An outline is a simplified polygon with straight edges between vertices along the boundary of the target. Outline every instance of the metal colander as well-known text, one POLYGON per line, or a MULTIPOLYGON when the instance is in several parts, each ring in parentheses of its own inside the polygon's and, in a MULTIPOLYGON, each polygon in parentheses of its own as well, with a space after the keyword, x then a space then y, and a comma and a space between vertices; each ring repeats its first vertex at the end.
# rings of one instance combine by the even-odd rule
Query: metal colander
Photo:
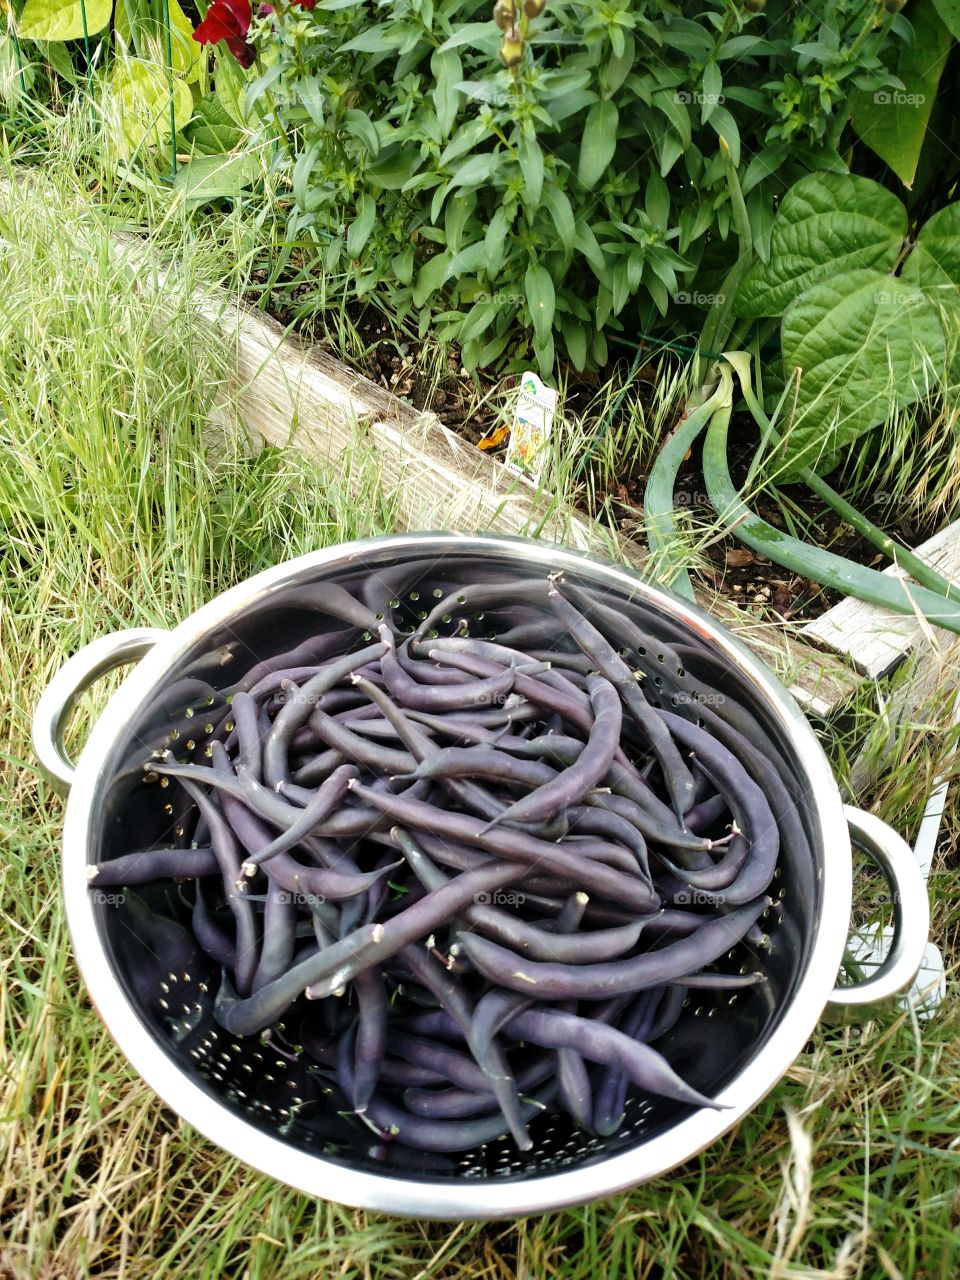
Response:
MULTIPOLYGON (((760 663, 700 610, 612 565, 534 541, 437 534, 373 539, 310 555, 268 571, 217 598, 171 632, 131 632, 96 642, 69 662, 44 695, 35 720, 36 749, 49 772, 70 788, 64 835, 64 885, 69 923, 81 971, 104 1020, 135 1067, 167 1102, 197 1128, 251 1164, 304 1190, 343 1202, 424 1217, 466 1218, 520 1215, 585 1201, 655 1176, 701 1150, 759 1101, 802 1049, 833 988, 849 927, 852 855, 845 811, 822 752, 798 708, 760 663), (427 1155, 381 1140, 355 1117, 329 1073, 300 1046, 305 1019, 320 1017, 317 1007, 301 1000, 265 1035, 237 1039, 223 1031, 212 1017, 219 972, 199 949, 185 972, 165 965, 162 940, 143 927, 143 905, 157 918, 188 923, 194 886, 159 882, 130 894, 90 891, 85 880, 87 864, 167 841, 185 816, 183 792, 140 767, 159 746, 198 761, 230 712, 224 692, 260 659, 291 649, 321 628, 343 630, 344 649, 359 642, 358 631, 303 607, 304 586, 337 582, 402 629, 413 630, 437 601, 468 582, 530 578, 556 571, 597 605, 618 611, 643 627, 649 643, 625 655, 645 674, 649 700, 697 719, 705 703, 753 733, 790 793, 800 820, 782 848, 761 945, 740 944, 720 964, 732 973, 761 968, 769 981, 734 993, 692 992, 677 1023, 656 1045, 690 1085, 725 1104, 725 1111, 692 1108, 636 1091, 628 1098, 624 1123, 615 1136, 599 1138, 581 1132, 565 1114, 544 1114, 531 1123, 532 1150, 521 1155, 508 1137, 454 1156, 427 1155), (143 660, 115 694, 90 738, 74 773, 59 744, 65 712, 80 690, 107 667, 140 655, 143 660)), ((899 838, 867 816, 856 824, 861 841, 884 865, 914 863, 899 838)), ((908 981, 920 957, 902 940, 884 975, 845 1000, 876 998, 908 981)), ((437 623, 438 630, 489 637, 499 633, 497 610, 453 609, 437 623)), ((900 912, 913 918, 913 934, 927 936, 909 869, 900 912)))

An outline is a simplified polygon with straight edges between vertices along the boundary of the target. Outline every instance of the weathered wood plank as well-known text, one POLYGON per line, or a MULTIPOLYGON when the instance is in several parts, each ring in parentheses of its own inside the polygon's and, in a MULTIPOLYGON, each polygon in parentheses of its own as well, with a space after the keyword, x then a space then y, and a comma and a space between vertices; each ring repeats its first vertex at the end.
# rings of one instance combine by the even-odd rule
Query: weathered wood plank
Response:
MULTIPOLYGON (((870 678, 878 678, 890 671, 907 653, 944 645, 952 639, 951 633, 939 628, 931 628, 921 616, 913 617, 898 614, 852 598, 846 598, 824 614, 805 625, 803 631, 805 638, 823 644, 833 651, 848 658, 861 674, 870 678)), ((916 549, 916 554, 952 581, 960 582, 960 520, 946 527, 916 549)), ((894 565, 883 571, 893 576, 900 572, 894 565)))

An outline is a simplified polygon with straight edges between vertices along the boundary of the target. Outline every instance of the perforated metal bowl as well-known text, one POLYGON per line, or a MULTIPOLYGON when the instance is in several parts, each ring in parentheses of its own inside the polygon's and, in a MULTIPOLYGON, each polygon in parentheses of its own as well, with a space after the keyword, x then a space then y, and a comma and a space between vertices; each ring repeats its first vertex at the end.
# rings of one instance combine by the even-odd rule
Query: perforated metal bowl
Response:
MULTIPOLYGON (((618 567, 532 539, 420 534, 364 540, 280 564, 218 597, 169 632, 144 630, 103 637, 72 658, 51 683, 36 711, 35 747, 46 772, 69 792, 63 840, 63 884, 69 925, 81 973, 102 1018, 137 1071, 191 1125, 248 1164, 304 1191, 343 1203, 414 1216, 459 1219, 521 1216, 588 1201, 656 1177, 708 1146, 758 1103, 799 1054, 828 1002, 862 1007, 908 985, 920 962, 929 924, 924 884, 907 845, 875 818, 844 806, 822 751, 797 705, 763 665, 702 610, 618 567), (87 865, 162 841, 177 820, 167 789, 145 783, 137 764, 159 745, 175 744, 178 754, 201 756, 227 688, 258 660, 287 650, 328 622, 296 604, 303 585, 335 581, 370 602, 384 601, 396 624, 413 626, 439 595, 476 580, 526 577, 560 570, 570 582, 640 623, 652 638, 646 652, 632 655, 649 667, 648 694, 693 716, 705 683, 754 721, 799 814, 805 839, 783 847, 775 886, 776 904, 762 920, 769 942, 758 954, 737 950, 726 959, 729 968, 762 965, 769 982, 729 997, 695 992, 673 1031, 658 1046, 692 1085, 725 1105, 719 1112, 634 1094, 622 1130, 606 1139, 584 1135, 563 1116, 543 1116, 532 1124, 533 1150, 520 1156, 508 1138, 452 1158, 428 1157, 382 1143, 346 1112, 345 1102, 297 1044, 296 1020, 288 1017, 269 1040, 231 1038, 211 1016, 217 976, 199 953, 187 972, 157 973, 155 989, 144 990, 142 974, 151 961, 130 905, 121 894, 90 892, 87 865), (849 824, 857 843, 880 864, 891 881, 899 936, 885 966, 862 986, 834 991, 850 921, 852 860, 849 824), (62 750, 62 725, 79 692, 105 670, 141 658, 102 713, 75 768, 62 750)), ((186 910, 173 882, 140 890, 153 909, 176 918, 186 910)), ((489 635, 496 617, 460 611, 441 624, 489 635)))

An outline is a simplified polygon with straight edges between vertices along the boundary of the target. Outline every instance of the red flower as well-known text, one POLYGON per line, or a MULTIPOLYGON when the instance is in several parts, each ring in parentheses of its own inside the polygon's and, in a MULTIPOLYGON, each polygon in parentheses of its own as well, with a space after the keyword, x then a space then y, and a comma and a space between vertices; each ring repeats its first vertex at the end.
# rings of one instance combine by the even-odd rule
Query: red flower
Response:
POLYGON ((241 66, 247 68, 253 64, 256 49, 246 39, 252 17, 249 0, 212 0, 205 18, 193 32, 193 39, 202 44, 215 44, 222 40, 241 66))

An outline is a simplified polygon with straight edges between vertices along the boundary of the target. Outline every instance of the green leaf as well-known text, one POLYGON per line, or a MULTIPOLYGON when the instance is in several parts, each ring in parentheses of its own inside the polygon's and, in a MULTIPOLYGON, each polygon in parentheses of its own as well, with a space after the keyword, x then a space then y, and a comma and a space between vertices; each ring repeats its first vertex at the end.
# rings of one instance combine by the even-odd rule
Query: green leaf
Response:
POLYGON ((256 180, 261 174, 260 162, 254 154, 206 156, 195 158, 180 168, 173 183, 174 189, 182 192, 185 200, 191 203, 203 203, 222 198, 235 198, 243 188, 256 180))
POLYGON ((371 160, 377 157, 380 151, 380 139, 374 124, 366 112, 355 108, 347 111, 344 117, 344 127, 347 133, 358 140, 365 147, 371 160))
POLYGON ((950 289, 960 290, 960 203, 954 203, 941 210, 926 222, 919 234, 912 252, 906 259, 901 275, 902 280, 916 285, 932 296, 941 293, 948 297, 950 289))
POLYGON ((500 204, 488 224, 484 240, 486 250, 485 269, 488 276, 493 280, 500 271, 506 253, 506 239, 512 221, 513 211, 500 204))
POLYGON ((941 21, 956 39, 960 41, 960 0, 933 0, 934 7, 941 21))
POLYGON ((941 20, 932 0, 914 0, 909 9, 909 18, 915 32, 911 43, 899 42, 898 57, 891 68, 903 84, 903 88, 856 92, 852 100, 852 125, 864 143, 889 165, 908 189, 912 186, 938 86, 953 40, 950 32, 941 20))
POLYGON ((739 167, 740 160, 741 144, 739 129, 733 115, 724 107, 716 104, 711 111, 709 117, 709 123, 716 132, 728 145, 734 167, 739 167))
POLYGON ((360 199, 358 213, 348 230, 347 239, 347 251, 350 257, 354 259, 359 257, 368 240, 373 229, 376 217, 376 203, 373 196, 365 193, 360 199))
POLYGON ((392 267, 395 275, 400 284, 409 285, 413 279, 414 254, 412 246, 408 245, 392 259, 392 267))
POLYGON ((542 201, 549 212, 564 250, 571 253, 575 247, 576 229, 574 215, 570 201, 565 192, 552 184, 548 184, 543 190, 542 201))
POLYGON ((602 100, 595 103, 588 113, 580 148, 578 174, 581 184, 591 190, 604 174, 613 158, 616 147, 619 115, 616 105, 611 100, 602 100))
POLYGON ((907 213, 898 199, 875 182, 853 175, 812 174, 798 181, 784 198, 771 233, 769 261, 752 266, 736 296, 735 310, 738 315, 753 317, 779 315, 803 291, 824 278, 867 267, 889 270, 897 259, 907 228, 907 213))
POLYGON ((449 184, 449 188, 462 187, 476 187, 488 181, 495 173, 500 165, 501 158, 498 152, 487 152, 469 157, 454 171, 449 184))
POLYGON ((427 300, 444 282, 451 257, 450 252, 443 252, 430 259, 420 270, 417 276, 413 292, 413 304, 418 307, 423 306, 427 300))
POLYGON ((143 145, 161 146, 170 144, 170 107, 172 93, 175 130, 182 130, 190 119, 193 111, 193 100, 189 87, 181 81, 169 77, 165 68, 133 58, 117 60, 114 64, 109 83, 109 97, 108 118, 111 122, 111 138, 123 150, 136 150, 143 145))
POLYGON ((518 158, 524 181, 524 204, 534 211, 540 204, 543 187, 544 171, 544 158, 535 134, 523 132, 520 137, 518 145, 518 158))
POLYGON ((382 151, 374 164, 367 166, 364 172, 366 177, 372 185, 388 190, 398 190, 411 178, 418 160, 417 149, 410 147, 402 147, 397 142, 382 151))
POLYGON ((785 371, 801 370, 793 425, 783 444, 791 468, 801 464, 814 466, 889 417, 893 412, 918 400, 933 385, 945 359, 944 337, 936 309, 917 287, 869 268, 834 274, 812 286, 792 303, 783 318, 782 345, 785 371))
POLYGON ((561 319, 561 329, 568 356, 576 369, 582 373, 586 365, 588 342, 587 332, 583 324, 569 316, 564 315, 561 319))
POLYGON ((530 312, 537 343, 541 346, 546 345, 552 331, 555 308, 555 294, 553 282, 549 272, 541 264, 532 264, 526 271, 524 283, 527 302, 530 312))
POLYGON ((948 380, 953 383, 960 382, 960 203, 955 203, 941 210, 927 221, 918 236, 914 247, 904 264, 900 277, 904 282, 918 287, 939 310, 945 333, 948 339, 948 354, 952 357, 948 380))
MULTIPOLYGON (((38 41, 64 41, 83 38, 84 34, 84 10, 79 0, 27 0, 17 22, 17 33, 20 38, 38 41)), ((112 0, 85 0, 86 35, 92 35, 104 29, 108 23, 112 12, 112 0)))
POLYGON ((432 94, 441 136, 444 140, 448 137, 455 123, 460 104, 461 96, 456 86, 463 78, 463 69, 459 55, 454 49, 434 50, 430 64, 436 83, 432 94))

